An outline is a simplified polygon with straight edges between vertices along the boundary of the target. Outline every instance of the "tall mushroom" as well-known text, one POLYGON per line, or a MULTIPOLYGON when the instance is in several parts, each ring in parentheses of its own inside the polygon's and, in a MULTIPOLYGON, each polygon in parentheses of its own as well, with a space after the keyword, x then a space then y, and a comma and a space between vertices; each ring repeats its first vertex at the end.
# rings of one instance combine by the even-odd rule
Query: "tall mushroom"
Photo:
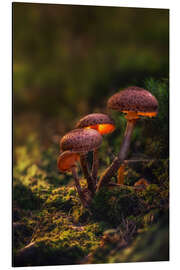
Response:
MULTIPOLYGON (((93 114, 89 114, 84 117, 80 119, 76 125, 76 128, 94 129, 98 131, 101 135, 108 134, 114 131, 115 127, 114 121, 106 114, 100 113, 91 113, 93 114)), ((97 175, 99 163, 98 156, 98 152, 97 148, 93 150, 93 159, 92 172, 92 176, 95 180, 95 185, 97 180, 97 175)))
POLYGON ((118 169, 123 162, 127 155, 129 149, 131 136, 136 122, 139 117, 142 116, 152 117, 157 115, 158 109, 158 103, 155 97, 148 91, 139 87, 133 86, 125 89, 115 94, 108 100, 107 107, 110 109, 116 110, 124 113, 127 120, 127 124, 125 132, 123 141, 119 152, 117 156, 113 161, 111 165, 107 169, 101 178, 98 184, 97 191, 102 186, 106 185, 111 178, 115 175, 118 169))
POLYGON ((95 187, 93 179, 89 172, 89 169, 87 164, 86 155, 88 152, 98 148, 102 142, 102 137, 99 132, 93 129, 75 129, 64 135, 60 142, 60 147, 62 151, 70 150, 79 153, 80 157, 81 166, 85 177, 87 180, 88 188, 91 192, 93 195, 95 192, 95 187))
POLYGON ((87 206, 86 203, 86 201, 83 194, 79 181, 76 169, 77 161, 79 161, 79 154, 75 152, 67 150, 67 151, 61 153, 58 158, 57 161, 57 165, 59 170, 64 173, 71 171, 75 181, 75 185, 79 196, 81 201, 85 208, 87 206))

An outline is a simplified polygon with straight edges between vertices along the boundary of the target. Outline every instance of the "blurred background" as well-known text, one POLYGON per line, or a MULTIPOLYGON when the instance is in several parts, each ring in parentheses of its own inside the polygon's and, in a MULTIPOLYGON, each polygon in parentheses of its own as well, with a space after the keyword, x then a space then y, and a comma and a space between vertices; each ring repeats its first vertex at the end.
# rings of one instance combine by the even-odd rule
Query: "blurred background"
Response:
POLYGON ((162 79, 167 79, 169 72, 169 10, 136 8, 57 5, 13 3, 13 85, 14 107, 14 135, 15 145, 24 142, 29 134, 30 130, 37 134, 43 142, 52 144, 52 139, 56 139, 55 135, 61 136, 66 131, 73 128, 78 119, 88 113, 95 112, 105 112, 107 99, 114 93, 127 86, 134 85, 145 87, 144 83, 147 78, 162 79))

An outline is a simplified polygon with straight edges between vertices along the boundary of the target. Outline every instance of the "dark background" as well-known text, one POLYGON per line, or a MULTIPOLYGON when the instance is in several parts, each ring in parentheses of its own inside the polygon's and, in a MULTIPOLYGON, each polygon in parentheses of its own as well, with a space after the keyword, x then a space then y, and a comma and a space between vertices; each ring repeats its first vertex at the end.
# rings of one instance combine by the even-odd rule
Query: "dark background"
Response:
POLYGON ((146 87, 145 81, 150 78, 167 81, 169 72, 169 10, 136 8, 58 5, 13 3, 13 85, 14 107, 14 134, 15 144, 22 143, 30 130, 40 135, 40 139, 44 139, 47 143, 52 143, 52 134, 60 135, 72 128, 78 119, 88 113, 95 112, 106 112, 106 102, 111 95, 121 89, 130 85, 146 87))

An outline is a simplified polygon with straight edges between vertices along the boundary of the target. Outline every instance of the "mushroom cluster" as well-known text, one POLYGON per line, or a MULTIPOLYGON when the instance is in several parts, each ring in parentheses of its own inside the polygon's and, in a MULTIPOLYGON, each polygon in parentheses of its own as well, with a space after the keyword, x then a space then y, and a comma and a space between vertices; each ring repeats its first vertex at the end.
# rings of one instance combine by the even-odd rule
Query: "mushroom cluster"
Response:
POLYGON ((141 117, 156 117, 158 110, 158 103, 155 97, 148 91, 139 87, 133 86, 120 91, 108 99, 107 108, 109 109, 118 111, 124 114, 127 121, 126 129, 124 135, 118 155, 114 159, 109 167, 105 171, 98 181, 98 169, 99 165, 98 154, 98 149, 102 142, 102 136, 110 133, 115 130, 115 124, 112 118, 108 114, 98 113, 91 113, 80 119, 73 130, 64 135, 60 141, 60 147, 61 153, 58 158, 58 167, 61 172, 71 171, 75 181, 75 185, 81 201, 84 207, 88 207, 91 200, 96 192, 104 186, 109 184, 112 177, 118 172, 118 184, 123 184, 124 161, 127 156, 130 144, 131 137, 137 120, 141 117), (81 187, 77 172, 77 165, 79 161, 82 171, 87 182, 86 194, 88 190, 88 199, 81 187), (88 163, 87 155, 89 151, 93 151, 93 163, 91 169, 88 163))
POLYGON ((89 171, 88 165, 86 157, 87 153, 96 149, 100 146, 102 141, 102 137, 99 132, 93 129, 74 129, 63 136, 60 142, 60 147, 61 153, 58 158, 58 167, 61 172, 66 172, 70 170, 72 172, 75 182, 76 188, 82 203, 86 206, 86 204, 80 184, 79 179, 77 174, 76 165, 77 161, 80 161, 82 170, 87 181, 87 187, 92 195, 95 193, 95 182, 89 171))

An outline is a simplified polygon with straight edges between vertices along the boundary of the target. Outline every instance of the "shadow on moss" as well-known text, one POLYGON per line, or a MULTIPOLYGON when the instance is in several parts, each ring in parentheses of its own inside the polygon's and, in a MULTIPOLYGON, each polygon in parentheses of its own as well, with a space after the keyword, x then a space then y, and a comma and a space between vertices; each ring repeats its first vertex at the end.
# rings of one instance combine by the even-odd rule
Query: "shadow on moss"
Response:
POLYGON ((51 242, 48 243, 44 241, 42 241, 38 242, 32 243, 27 246, 19 251, 14 257, 13 262, 13 266, 19 267, 26 266, 40 266, 57 265, 61 265, 76 264, 78 260, 79 259, 83 256, 83 252, 81 248, 77 246, 68 247, 64 247, 61 242, 60 244, 56 243, 56 246, 51 242))
POLYGON ((86 257, 82 263, 90 264, 97 263, 111 263, 134 262, 139 262, 162 261, 169 261, 169 216, 167 211, 158 221, 142 229, 138 229, 135 235, 134 239, 128 236, 129 233, 127 229, 122 230, 118 228, 110 231, 105 232, 103 238, 104 240, 99 248, 96 249, 90 256, 86 257), (127 234, 128 237, 126 237, 126 232, 127 234))
POLYGON ((25 186, 21 183, 17 181, 13 188, 13 199, 20 208, 26 210, 33 210, 40 209, 42 205, 43 201, 43 200, 39 198, 33 193, 32 192, 29 188, 25 186))
POLYGON ((127 187, 128 188, 122 188, 120 191, 119 188, 115 188, 110 190, 108 190, 105 188, 101 190, 100 191, 95 197, 92 203, 92 207, 91 207, 94 219, 109 222, 107 223, 112 224, 115 226, 119 224, 121 222, 122 218, 127 218, 125 217, 133 215, 135 216, 140 214, 142 210, 143 206, 136 193, 132 190, 127 187))

